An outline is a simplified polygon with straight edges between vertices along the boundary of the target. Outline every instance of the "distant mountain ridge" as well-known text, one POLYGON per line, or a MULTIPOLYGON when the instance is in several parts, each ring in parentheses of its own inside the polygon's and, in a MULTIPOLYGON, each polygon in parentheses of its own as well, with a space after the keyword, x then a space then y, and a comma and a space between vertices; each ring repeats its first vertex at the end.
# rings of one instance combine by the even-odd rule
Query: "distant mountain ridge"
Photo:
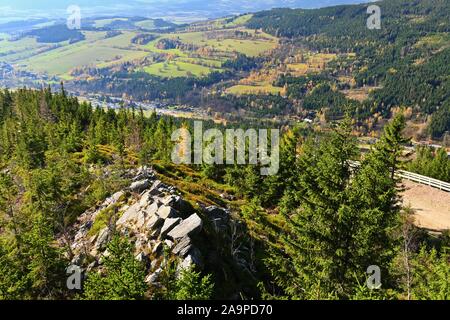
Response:
MULTIPOLYGON (((271 0, 253 1, 247 0, 212 0, 208 1, 196 0, 169 0, 165 1, 147 0, 131 0, 127 1, 107 0, 97 0, 93 1, 85 0, 79 0, 75 2, 81 9, 83 14, 88 17, 100 15, 104 16, 118 14, 130 16, 139 15, 143 15, 149 17, 160 17, 177 16, 187 18, 191 17, 192 21, 202 18, 215 18, 230 15, 265 10, 278 7, 303 8, 314 8, 330 6, 342 4, 352 4, 368 2, 368 0, 280 0, 271 0)), ((17 1, 14 3, 4 0, 0 0, 0 7, 2 10, 1 20, 9 19, 13 20, 29 18, 60 18, 67 15, 66 8, 74 3, 68 0, 54 1, 40 1, 40 2, 28 0, 17 1)))

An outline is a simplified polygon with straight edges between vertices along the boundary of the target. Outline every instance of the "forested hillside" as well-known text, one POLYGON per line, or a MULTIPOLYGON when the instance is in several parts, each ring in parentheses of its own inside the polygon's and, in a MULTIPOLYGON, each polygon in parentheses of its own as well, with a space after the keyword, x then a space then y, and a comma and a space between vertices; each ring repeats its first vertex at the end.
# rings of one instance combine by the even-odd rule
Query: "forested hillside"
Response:
POLYGON ((381 29, 370 30, 366 25, 368 5, 341 6, 312 10, 279 9, 255 14, 248 23, 249 27, 260 28, 271 34, 291 39, 314 50, 336 53, 351 52, 356 53, 356 59, 350 63, 340 63, 340 68, 351 68, 358 86, 381 86, 381 89, 373 91, 364 108, 372 113, 380 112, 387 116, 393 107, 411 107, 417 112, 429 115, 439 111, 440 116, 433 117, 433 123, 446 123, 432 125, 430 129, 433 137, 440 138, 447 131, 450 120, 447 113, 450 87, 450 23, 450 2, 442 0, 409 1, 401 0, 388 0, 374 3, 381 8, 381 29))
MULTIPOLYGON (((239 298, 346 299, 449 299, 448 283, 449 265, 445 247, 449 245, 448 233, 433 238, 413 225, 411 209, 399 207, 400 181, 393 175, 402 164, 404 117, 400 114, 387 126, 381 139, 370 153, 363 158, 361 168, 355 171, 348 161, 361 159, 348 118, 329 133, 315 133, 304 126, 284 131, 280 149, 280 171, 276 176, 260 177, 257 166, 175 166, 170 162, 171 134, 175 128, 183 126, 192 130, 192 123, 153 116, 145 118, 140 110, 107 111, 94 108, 67 95, 63 88, 60 93, 22 89, 14 92, 2 91, 0 95, 0 222, 0 298, 5 299, 136 299, 239 298), (224 230, 218 225, 205 226, 205 240, 199 244, 207 258, 202 269, 187 271, 178 282, 170 271, 177 259, 159 267, 159 274, 169 276, 155 287, 154 276, 145 281, 144 261, 152 262, 160 248, 135 260, 130 246, 139 244, 130 241, 133 234, 99 233, 119 210, 111 198, 130 209, 125 203, 142 203, 143 195, 131 191, 142 187, 139 183, 125 189, 130 182, 127 172, 139 165, 153 166, 164 183, 176 187, 196 212, 202 212, 207 205, 218 204, 232 210, 229 238, 217 237, 213 230, 224 230), (110 253, 100 257, 90 250, 78 258, 88 277, 82 290, 67 291, 65 269, 73 258, 73 234, 82 232, 96 241, 96 245, 106 245, 110 253), (374 291, 365 287, 366 271, 370 265, 377 265, 382 273, 382 288, 374 291), (81 228, 76 221, 94 213, 97 217, 93 224, 81 228)), ((448 172, 448 159, 442 159, 441 168, 448 172)))

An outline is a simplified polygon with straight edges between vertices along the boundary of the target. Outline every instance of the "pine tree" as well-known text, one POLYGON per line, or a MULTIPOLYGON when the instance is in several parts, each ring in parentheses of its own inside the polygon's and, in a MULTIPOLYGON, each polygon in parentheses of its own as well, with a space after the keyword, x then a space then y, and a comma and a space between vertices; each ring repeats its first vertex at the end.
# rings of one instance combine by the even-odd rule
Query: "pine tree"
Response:
POLYGON ((105 269, 102 274, 96 273, 89 274, 84 285, 84 298, 88 300, 131 300, 142 299, 147 289, 145 281, 145 269, 143 264, 137 260, 133 255, 134 250, 132 244, 127 240, 115 235, 107 247, 108 254, 104 258, 104 265, 105 269))
POLYGON ((414 264, 414 278, 412 292, 413 299, 420 300, 450 300, 450 256, 445 253, 439 254, 434 248, 429 252, 423 247, 415 259, 414 264))
POLYGON ((41 214, 37 214, 33 220, 33 224, 32 228, 25 236, 27 267, 27 278, 30 282, 31 286, 31 295, 36 298, 60 298, 64 295, 65 287, 65 267, 67 263, 64 258, 61 251, 56 245, 53 232, 47 220, 41 214))
POLYGON ((291 298, 298 299, 326 299, 346 294, 348 285, 352 276, 348 258, 350 254, 348 246, 351 241, 352 235, 349 231, 348 206, 348 197, 346 190, 349 184, 351 173, 348 161, 356 155, 356 147, 354 139, 350 135, 349 121, 345 121, 341 126, 334 131, 330 137, 320 141, 318 145, 311 142, 306 144, 299 160, 299 182, 302 206, 296 211, 287 213, 288 234, 283 238, 284 254, 280 256, 275 253, 269 261, 269 265, 277 285, 291 298))
POLYGON ((282 198, 284 199, 282 203, 286 204, 288 196, 292 196, 292 192, 295 188, 295 183, 298 172, 297 171, 297 158, 300 140, 299 133, 295 130, 288 130, 283 136, 281 140, 280 147, 279 172, 275 175, 266 177, 263 182, 263 187, 259 192, 259 197, 261 198, 261 202, 264 207, 269 207, 280 204, 282 198))
POLYGON ((12 300, 23 299, 28 296, 27 293, 28 281, 23 269, 23 266, 19 265, 22 260, 16 256, 16 247, 12 244, 1 238, 0 239, 0 300, 12 300))
POLYGON ((402 154, 403 146, 408 140, 401 135, 405 125, 403 115, 398 115, 385 127, 384 134, 371 152, 364 159, 351 184, 350 191, 352 211, 355 215, 353 230, 353 237, 357 242, 357 247, 351 248, 354 254, 352 263, 361 271, 371 265, 376 265, 381 268, 385 286, 389 286, 389 267, 393 259, 398 244, 394 236, 397 229, 400 225, 399 185, 399 181, 395 174, 401 164, 400 158, 402 154))
POLYGON ((385 129, 385 133, 373 151, 366 156, 359 170, 351 169, 349 160, 354 159, 357 154, 355 142, 350 135, 351 130, 348 119, 328 138, 321 141, 317 144, 307 143, 299 159, 299 170, 300 174, 297 191, 300 196, 301 205, 298 210, 287 215, 288 234, 283 238, 284 255, 272 255, 269 264, 276 283, 288 297, 304 299, 353 298, 360 284, 365 282, 365 272, 369 266, 376 265, 382 269, 383 289, 387 289, 391 286, 389 268, 396 252, 397 244, 393 234, 399 224, 399 213, 396 172, 399 166, 402 149, 402 144, 406 141, 402 135, 404 124, 402 117, 396 117, 385 129))
POLYGON ((168 293, 168 297, 165 299, 174 300, 208 300, 212 298, 212 296, 214 285, 211 280, 211 275, 209 275, 202 277, 200 272, 196 272, 192 267, 187 269, 182 269, 178 277, 174 282, 172 290, 168 293))

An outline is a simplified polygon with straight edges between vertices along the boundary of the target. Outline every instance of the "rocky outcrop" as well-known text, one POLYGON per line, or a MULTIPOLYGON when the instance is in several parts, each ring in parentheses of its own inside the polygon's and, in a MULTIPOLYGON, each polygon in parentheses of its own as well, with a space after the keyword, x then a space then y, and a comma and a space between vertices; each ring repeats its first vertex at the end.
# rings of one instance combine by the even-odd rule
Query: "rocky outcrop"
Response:
MULTIPOLYGON (((144 167, 127 174, 132 182, 129 187, 114 194, 98 207, 89 210, 79 217, 78 221, 74 228, 74 233, 71 246, 74 256, 72 263, 79 265, 89 261, 90 265, 82 265, 82 267, 92 269, 101 267, 102 258, 105 254, 106 247, 115 231, 129 238, 134 243, 136 259, 145 263, 148 274, 146 281, 153 284, 157 283, 165 258, 163 253, 167 252, 180 258, 179 269, 195 266, 202 267, 203 261, 202 253, 195 244, 195 237, 202 233, 203 221, 200 214, 194 212, 192 207, 180 196, 174 187, 168 186, 156 179, 156 173, 152 170, 144 167), (109 210, 115 213, 108 225, 98 226, 105 219, 96 219, 109 210), (92 230, 101 230, 95 234, 92 230), (86 255, 91 257, 86 260, 86 255)), ((225 210, 216 207, 207 209, 203 214, 210 219, 220 219, 225 224, 228 214, 225 210)))

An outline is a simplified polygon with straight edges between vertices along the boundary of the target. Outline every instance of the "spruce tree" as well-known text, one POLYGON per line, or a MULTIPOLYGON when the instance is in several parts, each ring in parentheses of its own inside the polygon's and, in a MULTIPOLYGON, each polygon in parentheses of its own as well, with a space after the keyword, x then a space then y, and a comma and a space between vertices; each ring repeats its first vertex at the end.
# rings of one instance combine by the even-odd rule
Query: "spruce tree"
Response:
POLYGON ((288 228, 288 232, 282 241, 284 245, 284 255, 275 254, 268 262, 276 283, 288 297, 296 299, 326 299, 345 294, 349 280, 348 245, 352 236, 348 229, 348 196, 346 192, 351 175, 350 167, 348 160, 352 159, 357 153, 355 141, 350 135, 349 121, 345 121, 331 135, 318 143, 307 142, 299 159, 299 188, 298 192, 301 196, 301 206, 294 212, 289 212, 286 217, 288 228))
POLYGON ((136 260, 133 254, 134 250, 133 246, 128 240, 116 235, 107 246, 108 254, 103 257, 104 271, 102 274, 93 272, 89 274, 84 285, 84 298, 88 300, 131 300, 142 299, 147 289, 145 281, 145 268, 141 261, 136 260))

